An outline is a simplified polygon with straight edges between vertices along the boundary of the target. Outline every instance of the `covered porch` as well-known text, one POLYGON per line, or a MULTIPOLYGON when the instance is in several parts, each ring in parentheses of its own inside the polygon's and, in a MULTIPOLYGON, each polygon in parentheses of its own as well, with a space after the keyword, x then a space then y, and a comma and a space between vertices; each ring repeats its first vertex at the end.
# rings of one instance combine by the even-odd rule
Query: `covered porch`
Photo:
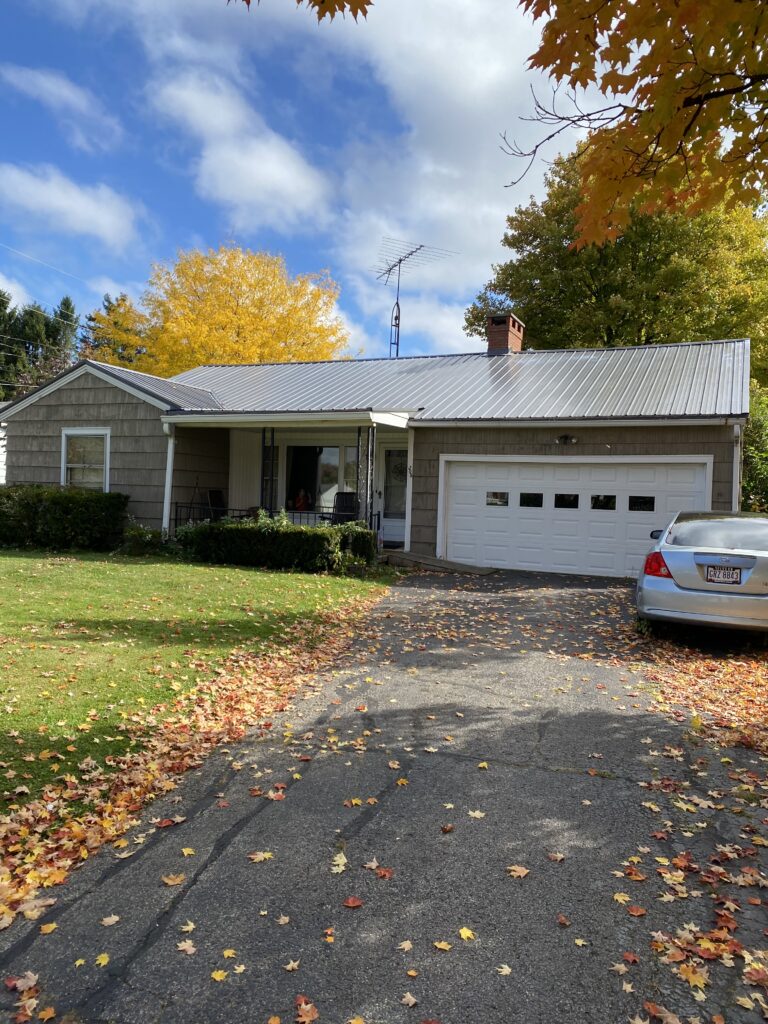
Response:
POLYGON ((331 418, 302 414, 269 417, 217 415, 163 417, 168 446, 162 529, 172 535, 180 525, 210 519, 254 517, 262 510, 271 516, 282 511, 294 522, 303 525, 335 524, 362 519, 375 531, 384 546, 405 548, 407 543, 410 498, 410 474, 408 413, 369 411, 339 414, 331 418))

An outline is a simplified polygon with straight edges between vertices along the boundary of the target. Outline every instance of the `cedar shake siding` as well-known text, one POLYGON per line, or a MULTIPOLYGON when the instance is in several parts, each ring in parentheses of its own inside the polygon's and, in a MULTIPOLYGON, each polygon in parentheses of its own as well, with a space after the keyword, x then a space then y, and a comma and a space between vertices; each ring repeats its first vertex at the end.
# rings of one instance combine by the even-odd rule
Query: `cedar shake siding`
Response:
POLYGON ((161 410, 87 373, 37 400, 10 418, 7 425, 7 484, 60 484, 62 429, 66 427, 109 427, 111 431, 110 452, 110 490, 129 494, 128 512, 141 522, 158 530, 161 525, 167 442, 161 422, 161 410))
POLYGON ((414 431, 412 482, 411 550, 414 554, 435 556, 436 544, 439 459, 440 454, 547 456, 571 456, 576 463, 583 456, 636 456, 713 455, 713 481, 712 510, 731 510, 732 502, 734 447, 733 429, 729 426, 699 426, 691 425, 626 427, 618 425, 596 428, 569 427, 568 432, 579 438, 576 445, 566 448, 556 444, 556 438, 563 433, 562 428, 468 427, 417 427, 414 431))
POLYGON ((192 428, 176 427, 176 449, 174 463, 172 502, 187 503, 207 503, 209 489, 223 492, 225 503, 230 504, 228 493, 229 481, 229 446, 230 430, 226 428, 192 428))

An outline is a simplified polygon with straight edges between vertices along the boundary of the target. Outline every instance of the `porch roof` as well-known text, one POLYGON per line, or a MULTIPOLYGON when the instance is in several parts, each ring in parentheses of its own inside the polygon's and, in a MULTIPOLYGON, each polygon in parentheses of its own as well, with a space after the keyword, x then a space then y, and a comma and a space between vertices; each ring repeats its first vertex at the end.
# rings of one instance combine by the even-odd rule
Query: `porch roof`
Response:
POLYGON ((236 426, 249 427, 262 426, 269 427, 312 426, 329 427, 386 426, 405 429, 418 410, 358 409, 341 409, 317 411, 299 410, 222 412, 217 410, 185 411, 171 411, 162 416, 163 423, 192 426, 236 426))

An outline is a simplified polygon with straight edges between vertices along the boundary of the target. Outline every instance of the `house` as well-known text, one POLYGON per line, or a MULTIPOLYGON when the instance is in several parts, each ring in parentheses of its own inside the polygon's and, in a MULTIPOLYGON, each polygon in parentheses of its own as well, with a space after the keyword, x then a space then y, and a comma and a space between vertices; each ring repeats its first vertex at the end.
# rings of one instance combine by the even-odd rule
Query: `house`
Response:
POLYGON ((296 522, 314 522, 332 515, 344 493, 348 512, 380 528, 384 542, 410 551, 476 565, 621 576, 637 574, 649 544, 649 530, 662 526, 678 509, 738 509, 743 428, 748 413, 749 341, 733 340, 608 349, 522 350, 523 325, 512 316, 489 317, 487 353, 289 364, 200 366, 168 380, 87 359, 5 409, 8 483, 40 482, 120 490, 130 495, 129 511, 140 521, 169 532, 188 519, 284 507, 296 522))
POLYGON ((5 407, 11 403, 0 400, 0 485, 5 484, 6 445, 5 424, 2 418, 2 412, 5 407))

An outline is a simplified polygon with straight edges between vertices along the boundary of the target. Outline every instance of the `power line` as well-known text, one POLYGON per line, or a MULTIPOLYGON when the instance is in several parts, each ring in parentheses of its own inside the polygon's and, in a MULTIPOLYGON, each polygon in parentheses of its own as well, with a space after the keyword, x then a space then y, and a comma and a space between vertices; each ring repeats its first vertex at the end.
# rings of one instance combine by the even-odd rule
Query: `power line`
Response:
POLYGON ((14 248, 0 241, 0 246, 10 252, 46 267, 51 270, 62 275, 69 277, 86 285, 87 287, 92 288, 92 284, 80 277, 29 254, 14 248))

